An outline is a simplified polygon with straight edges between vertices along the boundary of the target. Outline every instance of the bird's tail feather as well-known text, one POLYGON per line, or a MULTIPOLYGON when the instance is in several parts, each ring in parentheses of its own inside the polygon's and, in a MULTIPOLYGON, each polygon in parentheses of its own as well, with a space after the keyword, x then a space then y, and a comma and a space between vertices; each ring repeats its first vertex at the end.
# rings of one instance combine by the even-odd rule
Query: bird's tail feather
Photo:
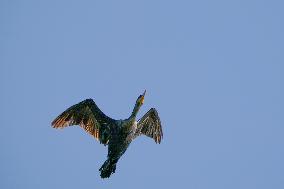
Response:
POLYGON ((115 173, 116 167, 116 162, 118 161, 112 161, 109 159, 107 159, 104 163, 99 170, 101 172, 100 176, 102 177, 100 178, 106 178, 111 177, 109 176, 113 173, 115 173))

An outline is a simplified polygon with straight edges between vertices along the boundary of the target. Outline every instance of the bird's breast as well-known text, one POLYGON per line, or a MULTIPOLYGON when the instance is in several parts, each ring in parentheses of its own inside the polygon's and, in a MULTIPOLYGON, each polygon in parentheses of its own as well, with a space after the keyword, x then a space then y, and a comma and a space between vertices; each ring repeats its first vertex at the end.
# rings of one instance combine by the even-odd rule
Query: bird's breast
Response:
POLYGON ((131 134, 131 133, 135 133, 135 132, 137 128, 137 123, 138 122, 134 121, 129 128, 128 133, 131 134))
POLYGON ((122 128, 121 132, 124 139, 123 139, 124 141, 131 142, 135 134, 137 127, 137 122, 135 121, 131 122, 129 122, 125 123, 125 124, 122 128))
POLYGON ((138 125, 137 121, 134 121, 133 126, 133 128, 136 132, 137 127, 137 123, 138 125))

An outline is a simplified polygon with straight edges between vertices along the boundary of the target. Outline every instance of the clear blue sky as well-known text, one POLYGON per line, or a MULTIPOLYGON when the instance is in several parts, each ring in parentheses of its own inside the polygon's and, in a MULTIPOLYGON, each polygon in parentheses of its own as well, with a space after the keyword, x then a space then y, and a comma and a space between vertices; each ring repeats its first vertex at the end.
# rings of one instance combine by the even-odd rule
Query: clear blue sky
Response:
POLYGON ((284 189, 284 86, 284 48, 283 1, 263 1, 251 0, 229 1, 222 0, 184 1, 151 0, 135 1, 128 0, 112 1, 89 0, 85 1, 74 1, 2 0, 0 4, 0 73, 1 83, 0 188, 9 189, 110 188, 133 188, 137 189, 154 188, 231 189, 284 189), (153 107, 157 108, 162 121, 164 132, 164 139, 161 145, 157 145, 149 138, 141 137, 134 141, 119 162, 116 173, 108 180, 100 179, 98 170, 106 158, 107 149, 78 127, 72 127, 62 130, 51 129, 50 123, 57 115, 70 106, 87 98, 93 98, 104 112, 115 119, 126 118, 131 112, 137 97, 145 88, 148 92, 139 117, 153 107))

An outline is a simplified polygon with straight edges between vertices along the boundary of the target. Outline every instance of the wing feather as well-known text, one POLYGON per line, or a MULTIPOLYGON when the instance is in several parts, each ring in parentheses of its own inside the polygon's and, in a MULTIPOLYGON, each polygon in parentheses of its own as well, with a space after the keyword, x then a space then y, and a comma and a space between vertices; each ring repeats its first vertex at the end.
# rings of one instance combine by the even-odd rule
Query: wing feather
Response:
POLYGON ((87 99, 85 100, 72 106, 66 110, 55 119, 52 123, 53 128, 63 128, 69 126, 75 125, 79 125, 81 127, 87 132, 96 138, 100 143, 107 144, 111 136, 111 128, 114 127, 115 120, 112 119, 105 115, 98 107, 92 99, 87 99))
POLYGON ((156 143, 160 143, 163 137, 163 133, 160 119, 156 110, 157 109, 151 108, 139 121, 137 127, 136 135, 140 135, 143 134, 151 138, 153 138, 156 143))

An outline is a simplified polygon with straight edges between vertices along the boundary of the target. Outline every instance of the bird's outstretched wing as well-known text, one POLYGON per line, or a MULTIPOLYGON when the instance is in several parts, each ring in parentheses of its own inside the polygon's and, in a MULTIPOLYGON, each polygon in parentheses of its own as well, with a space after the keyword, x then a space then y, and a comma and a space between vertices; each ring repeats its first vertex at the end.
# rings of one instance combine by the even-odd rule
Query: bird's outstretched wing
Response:
POLYGON ((86 131, 93 136, 99 141, 105 145, 107 145, 109 140, 111 136, 111 130, 115 125, 115 120, 112 119, 105 115, 98 107, 92 99, 87 99, 85 100, 72 106, 66 110, 55 119, 52 123, 53 128, 62 128, 73 125, 78 125, 80 126, 86 131))
POLYGON ((152 108, 139 120, 139 121, 137 125, 136 136, 143 134, 154 139, 156 143, 160 143, 163 137, 161 122, 157 112, 156 109, 152 108))

